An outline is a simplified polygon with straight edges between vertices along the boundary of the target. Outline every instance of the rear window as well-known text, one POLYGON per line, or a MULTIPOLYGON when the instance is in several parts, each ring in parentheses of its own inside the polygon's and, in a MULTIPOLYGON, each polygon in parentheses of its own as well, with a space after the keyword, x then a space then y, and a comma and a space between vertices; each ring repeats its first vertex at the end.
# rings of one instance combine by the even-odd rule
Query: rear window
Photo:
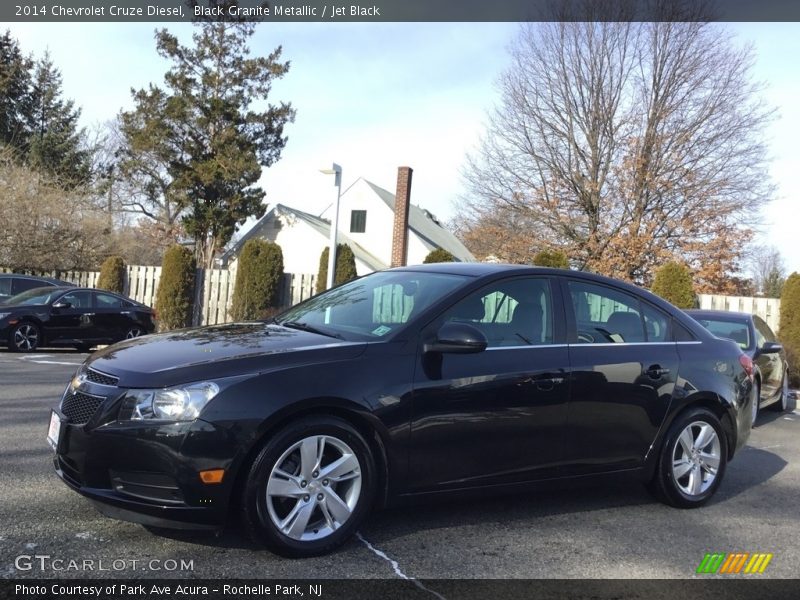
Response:
POLYGON ((697 318, 695 319, 716 337, 727 339, 734 341, 743 349, 748 349, 751 345, 751 336, 746 322, 721 319, 697 318))

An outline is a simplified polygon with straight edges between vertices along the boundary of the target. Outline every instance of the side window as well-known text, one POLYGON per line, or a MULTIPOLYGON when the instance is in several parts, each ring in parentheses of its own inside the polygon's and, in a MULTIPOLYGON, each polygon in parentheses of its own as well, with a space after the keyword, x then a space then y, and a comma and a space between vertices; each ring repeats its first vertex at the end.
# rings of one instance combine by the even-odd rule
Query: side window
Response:
POLYGON ((756 348, 761 348, 767 340, 767 339, 762 330, 758 325, 758 322, 754 320, 755 328, 755 334, 756 348))
POLYGON ((46 287, 49 285, 40 281, 26 278, 14 278, 12 285, 12 293, 15 295, 31 289, 34 289, 40 287, 46 287))
POLYGON ((642 312, 644 319, 647 342, 661 342, 672 341, 669 329, 670 318, 660 311, 646 304, 642 304, 642 312))
POLYGON ((0 278, 0 296, 8 296, 12 295, 11 282, 12 282, 11 278, 0 278))
MULTIPOLYGON (((640 302, 636 297, 609 287, 576 281, 569 281, 568 285, 576 320, 578 343, 630 343, 646 341, 644 324, 641 314, 640 302)), ((661 330, 666 332, 666 323, 661 330)), ((654 329, 657 324, 654 319, 653 323, 654 329)))
POLYGON ((372 324, 390 325, 406 323, 414 306, 414 300, 418 285, 406 283, 405 288, 400 284, 389 284, 374 288, 373 295, 372 324))
POLYGON ((757 316, 754 316, 753 320, 757 331, 761 333, 761 334, 767 341, 772 342, 776 342, 776 337, 774 333, 764 320, 757 316))
POLYGON ((97 308, 104 309, 123 308, 123 301, 119 298, 115 296, 108 294, 100 293, 96 293, 95 298, 96 298, 97 308))
POLYGON ((71 292, 63 296, 59 299, 59 302, 69 302, 72 309, 76 309, 80 310, 84 309, 88 309, 92 307, 91 294, 89 291, 74 291, 76 292, 71 292))
POLYGON ((549 344, 553 343, 553 315, 550 282, 544 278, 526 278, 496 282, 472 294, 455 305, 444 316, 444 321, 463 322, 468 323, 481 330, 488 339, 490 347, 508 347, 549 344))

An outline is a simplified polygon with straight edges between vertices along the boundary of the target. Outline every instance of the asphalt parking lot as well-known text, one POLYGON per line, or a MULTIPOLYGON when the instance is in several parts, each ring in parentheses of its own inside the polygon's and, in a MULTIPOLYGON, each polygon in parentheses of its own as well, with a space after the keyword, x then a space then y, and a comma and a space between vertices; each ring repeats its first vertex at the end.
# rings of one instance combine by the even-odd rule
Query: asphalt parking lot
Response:
POLYGON ((67 489, 52 473, 51 451, 45 440, 49 410, 86 354, 49 349, 29 356, 0 351, 0 531, 0 577, 158 577, 171 576, 211 578, 396 578, 692 578, 705 552, 767 552, 775 555, 762 577, 794 578, 800 558, 800 412, 780 414, 764 410, 747 446, 729 466, 724 483, 712 503, 700 510, 682 511, 658 504, 638 485, 617 485, 389 510, 371 516, 357 538, 332 555, 306 560, 287 560, 252 547, 235 528, 221 534, 150 531, 138 525, 110 520, 99 515, 88 501, 67 489), (93 560, 93 570, 68 569, 71 561, 93 560), (191 569, 172 571, 172 562, 191 561, 191 569), (46 559, 21 559, 17 557, 50 556, 46 559), (67 570, 53 570, 54 563, 67 570))

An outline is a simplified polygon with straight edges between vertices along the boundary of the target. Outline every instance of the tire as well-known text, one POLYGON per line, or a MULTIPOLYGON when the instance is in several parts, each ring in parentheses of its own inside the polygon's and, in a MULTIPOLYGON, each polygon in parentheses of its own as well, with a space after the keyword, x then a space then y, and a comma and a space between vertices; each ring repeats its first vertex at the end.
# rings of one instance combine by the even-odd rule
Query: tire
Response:
POLYGON ((779 400, 770 406, 773 411, 780 412, 785 412, 789 410, 789 406, 790 400, 789 396, 788 375, 785 371, 782 381, 780 396, 779 400))
POLYGON ((304 418, 289 425, 270 438, 249 469, 242 493, 241 501, 243 526, 253 539, 280 555, 293 558, 314 556, 330 552, 345 542, 355 533, 371 507, 375 493, 375 461, 369 446, 360 433, 344 420, 322 416, 304 418))
POLYGON ((146 334, 144 328, 137 326, 132 326, 126 331, 125 339, 132 339, 146 334))
POLYGON ((38 325, 30 321, 22 321, 15 326, 9 335, 8 344, 9 350, 17 352, 33 352, 38 348, 42 340, 41 329, 38 325))
POLYGON ((714 495, 724 476, 727 463, 728 444, 719 420, 712 412, 703 408, 694 408, 679 416, 671 426, 660 451, 659 462, 654 478, 649 487, 662 502, 678 508, 696 508, 702 506, 714 495), (697 440, 704 444, 698 451, 697 440))
POLYGON ((79 352, 88 352, 91 350, 92 346, 88 344, 78 344, 73 347, 79 352))

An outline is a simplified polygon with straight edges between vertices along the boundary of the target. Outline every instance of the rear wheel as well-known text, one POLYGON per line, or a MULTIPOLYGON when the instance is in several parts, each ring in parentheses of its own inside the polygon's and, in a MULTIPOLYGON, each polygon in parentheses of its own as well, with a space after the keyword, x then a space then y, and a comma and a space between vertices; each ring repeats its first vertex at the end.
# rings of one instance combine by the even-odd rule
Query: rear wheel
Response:
POLYGON ((673 506, 683 508, 692 508, 702 506, 713 496, 720 484, 724 475, 727 462, 727 441, 718 418, 705 408, 695 408, 678 417, 671 427, 662 447, 657 470, 650 487, 662 501, 673 506))
POLYGON ((20 352, 31 352, 37 349, 41 341, 41 330, 36 324, 28 321, 24 321, 17 324, 12 330, 9 336, 8 343, 8 348, 13 351, 20 352))
POLYGON ((355 532, 370 508, 374 496, 375 466, 369 446, 360 434, 346 421, 328 417, 309 417, 291 424, 273 436, 258 455, 249 471, 242 496, 243 520, 249 533, 276 553, 289 557, 306 557, 330 552, 343 543, 355 532))
POLYGON ((751 408, 752 416, 752 426, 755 427, 756 421, 760 410, 761 392, 761 386, 760 381, 756 379, 753 384, 753 400, 751 408))

